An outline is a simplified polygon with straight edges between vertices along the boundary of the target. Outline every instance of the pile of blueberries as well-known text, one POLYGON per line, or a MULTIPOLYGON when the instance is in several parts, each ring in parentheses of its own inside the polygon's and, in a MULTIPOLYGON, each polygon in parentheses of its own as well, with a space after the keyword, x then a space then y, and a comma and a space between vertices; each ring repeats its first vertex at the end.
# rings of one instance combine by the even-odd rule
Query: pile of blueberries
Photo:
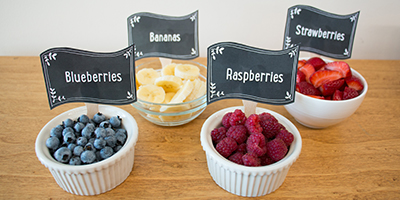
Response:
POLYGON ((54 159, 62 163, 73 165, 81 165, 95 163, 110 157, 121 149, 127 138, 127 132, 121 125, 121 119, 119 116, 115 116, 108 118, 100 112, 95 114, 91 120, 86 114, 81 115, 77 120, 67 119, 61 122, 62 123, 51 129, 50 136, 46 141, 46 145, 54 159))

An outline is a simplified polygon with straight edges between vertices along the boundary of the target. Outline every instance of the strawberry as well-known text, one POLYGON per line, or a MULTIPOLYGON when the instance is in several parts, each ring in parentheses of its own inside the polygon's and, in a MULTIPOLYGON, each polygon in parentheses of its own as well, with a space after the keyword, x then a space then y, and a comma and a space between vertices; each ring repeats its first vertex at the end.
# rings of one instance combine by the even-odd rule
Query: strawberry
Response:
POLYGON ((304 66, 304 65, 307 61, 303 59, 304 60, 298 60, 298 64, 297 68, 299 69, 300 67, 304 66))
POLYGON ((306 76, 305 75, 302 71, 298 70, 297 73, 296 79, 296 83, 299 83, 306 80, 306 76))
POLYGON ((343 92, 343 100, 351 99, 356 97, 360 94, 354 89, 349 87, 345 87, 344 91, 343 92))
POLYGON ((354 89, 359 92, 363 90, 363 85, 360 79, 354 76, 352 76, 350 77, 345 79, 346 83, 348 86, 349 87, 354 89))
POLYGON ((338 71, 341 72, 343 78, 347 78, 352 76, 351 70, 349 66, 346 62, 342 61, 336 61, 328 63, 325 65, 325 69, 330 70, 338 71))
POLYGON ((305 64, 305 65, 298 69, 299 70, 304 73, 306 77, 306 81, 309 82, 310 77, 315 71, 314 67, 310 64, 305 64))
POLYGON ((324 100, 326 99, 322 96, 316 95, 307 95, 307 96, 318 99, 324 100))
POLYGON ((340 90, 344 84, 345 82, 345 80, 343 79, 337 79, 339 80, 330 81, 320 86, 319 88, 323 96, 329 96, 333 95, 333 94, 336 90, 340 90))
POLYGON ((303 81, 297 84, 296 85, 296 91, 297 91, 305 95, 313 95, 320 96, 321 94, 322 93, 311 84, 305 81, 303 81))
POLYGON ((326 65, 325 61, 323 60, 319 57, 314 57, 310 58, 308 61, 307 59, 307 63, 311 64, 313 67, 314 65, 314 67, 316 71, 320 69, 322 67, 326 65))
POLYGON ((332 97, 332 100, 343 100, 343 92, 339 90, 336 90, 332 97))
POLYGON ((314 85, 315 88, 317 88, 326 83, 330 81, 334 81, 339 79, 343 77, 342 76, 341 72, 328 70, 319 70, 312 74, 310 78, 310 83, 314 85))

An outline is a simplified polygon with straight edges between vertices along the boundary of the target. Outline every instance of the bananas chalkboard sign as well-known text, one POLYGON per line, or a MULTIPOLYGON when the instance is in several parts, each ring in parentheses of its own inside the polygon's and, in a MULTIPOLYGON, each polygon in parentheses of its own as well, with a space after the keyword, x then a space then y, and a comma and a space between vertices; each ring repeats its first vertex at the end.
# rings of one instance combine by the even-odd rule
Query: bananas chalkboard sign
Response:
POLYGON ((310 6, 300 5, 299 5, 288 8, 286 25, 283 44, 283 49, 287 49, 296 44, 300 44, 300 50, 312 52, 329 57, 339 59, 347 59, 351 57, 353 44, 356 30, 357 23, 359 18, 360 12, 356 12, 348 15, 339 15, 326 12, 310 6))
POLYGON ((70 48, 55 48, 49 49, 40 54, 41 63, 43 71, 50 108, 52 109, 57 106, 67 103, 79 102, 109 104, 120 105, 132 103, 136 101, 136 85, 134 71, 133 46, 131 46, 122 50, 111 53, 99 53, 70 48))
POLYGON ((252 47, 238 43, 228 42, 223 42, 214 44, 208 47, 207 63, 207 103, 211 103, 219 100, 231 98, 249 100, 261 103, 280 105, 288 104, 294 102, 295 94, 298 57, 299 46, 295 46, 281 51, 273 51, 252 47))
POLYGON ((135 44, 135 60, 147 57, 161 57, 186 60, 195 58, 199 56, 198 31, 198 11, 197 11, 185 16, 177 17, 167 16, 144 12, 134 14, 128 17, 127 21, 128 29, 128 36, 129 44, 135 44))

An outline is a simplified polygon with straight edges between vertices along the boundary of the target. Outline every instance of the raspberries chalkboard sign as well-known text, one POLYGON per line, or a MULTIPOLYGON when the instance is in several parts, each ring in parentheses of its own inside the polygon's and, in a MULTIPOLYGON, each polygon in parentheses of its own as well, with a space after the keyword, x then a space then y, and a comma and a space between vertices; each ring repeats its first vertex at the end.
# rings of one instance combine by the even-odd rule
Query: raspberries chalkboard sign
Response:
POLYGON ((197 11, 185 16, 177 17, 167 16, 143 12, 134 14, 128 17, 127 21, 128 29, 128 36, 129 44, 135 44, 135 60, 147 57, 162 57, 186 60, 195 58, 199 56, 198 31, 198 11, 197 11))
POLYGON ((298 60, 298 55, 299 45, 285 50, 279 51, 273 51, 256 48, 237 43, 229 42, 220 42, 212 45, 208 47, 207 63, 207 103, 211 103, 220 100, 230 98, 242 99, 269 104, 282 105, 294 102, 297 66, 298 60))
POLYGON ((66 103, 75 102, 97 103, 119 105, 129 104, 136 101, 136 88, 134 70, 133 45, 117 52, 109 53, 98 53, 69 48, 55 48, 49 49, 40 54, 41 61, 48 98, 49 103, 51 110, 55 107, 66 103))
POLYGON ((300 44, 300 50, 312 52, 329 57, 339 59, 347 59, 351 57, 356 28, 360 13, 359 11, 355 13, 347 15, 339 15, 326 12, 310 6, 300 5, 296 5, 288 9, 286 25, 283 44, 284 49, 290 48, 294 44, 300 44))

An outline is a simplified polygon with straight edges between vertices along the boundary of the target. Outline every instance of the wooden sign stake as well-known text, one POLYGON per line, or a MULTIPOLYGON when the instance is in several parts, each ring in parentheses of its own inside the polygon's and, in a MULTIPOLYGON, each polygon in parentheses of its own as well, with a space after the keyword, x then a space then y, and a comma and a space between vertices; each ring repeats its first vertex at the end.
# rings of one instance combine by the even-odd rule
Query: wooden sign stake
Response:
POLYGON ((159 57, 160 63, 161 61, 162 68, 170 64, 171 64, 172 60, 172 59, 167 58, 159 57))
POLYGON ((257 102, 246 100, 242 100, 244 107, 244 112, 246 116, 247 117, 248 117, 252 114, 255 114, 257 103, 257 102))
POLYGON ((94 115, 99 112, 98 105, 98 104, 89 103, 85 103, 87 110, 87 115, 89 118, 93 118, 94 115))

